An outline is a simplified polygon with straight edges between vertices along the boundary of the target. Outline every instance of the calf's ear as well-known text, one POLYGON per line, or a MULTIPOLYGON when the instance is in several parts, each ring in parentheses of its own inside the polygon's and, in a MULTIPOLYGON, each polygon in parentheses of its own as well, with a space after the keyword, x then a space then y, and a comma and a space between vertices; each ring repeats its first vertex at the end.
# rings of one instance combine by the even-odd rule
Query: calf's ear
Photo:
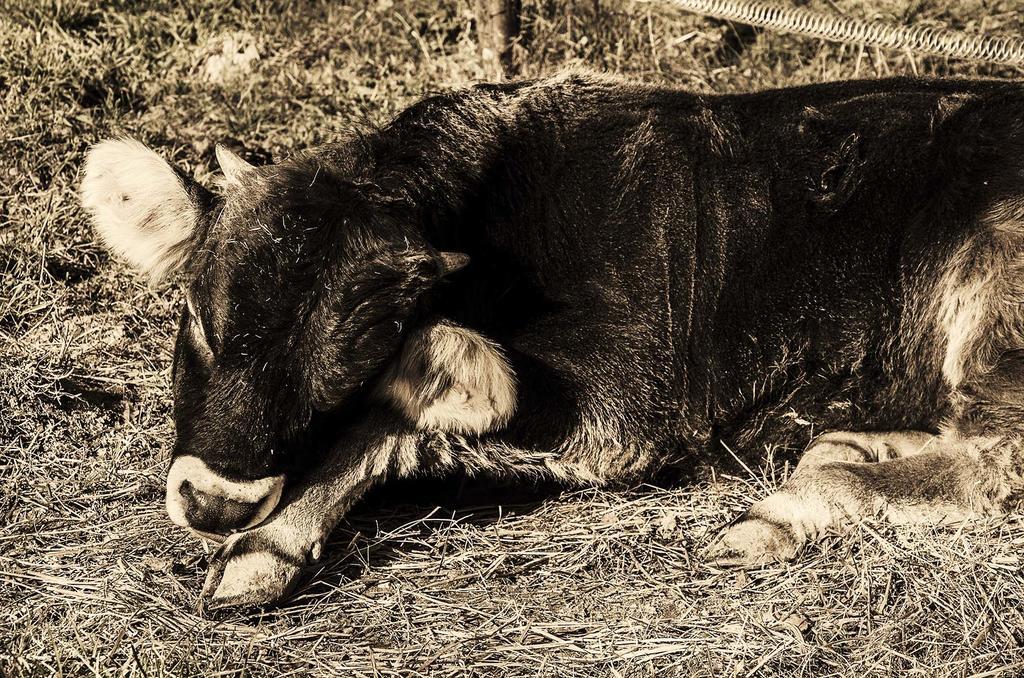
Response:
POLYGON ((480 434, 499 428, 509 420, 515 411, 517 396, 515 375, 498 346, 479 333, 442 320, 417 331, 407 339, 399 359, 387 369, 376 389, 376 396, 392 403, 419 429, 468 434, 480 434))
POLYGON ((80 189, 81 204, 89 214, 100 238, 112 252, 128 261, 154 281, 161 279, 182 265, 194 248, 196 230, 204 212, 212 202, 212 194, 140 142, 132 139, 123 138, 101 141, 87 152, 80 189))

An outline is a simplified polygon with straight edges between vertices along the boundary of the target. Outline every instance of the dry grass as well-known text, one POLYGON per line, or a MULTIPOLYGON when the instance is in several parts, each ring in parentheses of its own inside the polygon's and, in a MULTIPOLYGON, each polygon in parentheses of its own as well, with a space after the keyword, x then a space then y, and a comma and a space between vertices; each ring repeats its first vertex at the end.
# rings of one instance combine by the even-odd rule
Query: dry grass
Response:
MULTIPOLYGON (((480 79, 466 0, 339 3, 121 2, 89 4, 0 0, 0 620, 0 674, 260 675, 281 673, 443 675, 1011 675, 1024 673, 1024 585, 1019 554, 1024 538, 1019 517, 961 530, 908 530, 870 522, 814 547, 794 565, 747 573, 720 573, 694 557, 716 528, 775 485, 788 470, 776 462, 729 476, 722 467, 701 469, 687 484, 622 493, 558 494, 545 487, 526 493, 457 480, 396 486, 376 493, 337 532, 328 556, 288 606, 262 613, 198 615, 197 596, 208 561, 199 544, 168 523, 160 503, 170 436, 168 371, 176 292, 150 289, 94 246, 73 196, 77 169, 87 144, 117 131, 141 136, 205 178, 211 171, 213 141, 228 141, 260 160, 329 138, 354 122, 381 122, 423 93, 480 79), (232 54, 260 56, 234 68, 223 58, 226 38, 232 54)), ((527 4, 528 46, 520 52, 527 75, 576 64, 712 91, 903 73, 1015 76, 1019 73, 730 28, 648 4, 604 0, 595 16, 593 2, 527 4)), ((1022 31, 1021 19, 1012 0, 902 1, 872 3, 893 20, 940 23, 971 29, 1022 31)), ((814 7, 871 16, 870 2, 821 0, 814 7)))

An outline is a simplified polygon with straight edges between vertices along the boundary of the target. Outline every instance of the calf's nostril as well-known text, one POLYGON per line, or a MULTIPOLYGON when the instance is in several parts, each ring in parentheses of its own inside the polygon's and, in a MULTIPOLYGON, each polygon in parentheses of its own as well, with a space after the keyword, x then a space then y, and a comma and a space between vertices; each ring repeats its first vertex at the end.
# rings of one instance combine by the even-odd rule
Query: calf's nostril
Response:
POLYGON ((244 502, 206 493, 198 489, 189 480, 184 480, 177 491, 181 494, 185 518, 190 526, 198 530, 220 534, 227 534, 248 524, 259 509, 262 502, 244 502))

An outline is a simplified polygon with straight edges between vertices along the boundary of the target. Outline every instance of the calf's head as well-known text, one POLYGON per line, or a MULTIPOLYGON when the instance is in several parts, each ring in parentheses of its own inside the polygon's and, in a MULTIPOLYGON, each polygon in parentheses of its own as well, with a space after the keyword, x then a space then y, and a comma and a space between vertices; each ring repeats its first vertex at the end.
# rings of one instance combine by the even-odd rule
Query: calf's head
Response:
POLYGON ((328 167, 311 154, 269 167, 254 167, 219 147, 217 155, 224 174, 223 189, 215 194, 135 140, 105 140, 89 150, 81 188, 82 201, 106 246, 155 280, 178 271, 186 286, 175 350, 173 371, 175 440, 167 483, 166 507, 174 522, 209 535, 222 535, 257 524, 275 509, 287 477, 313 445, 317 421, 341 410, 399 350, 403 330, 413 324, 422 297, 440 277, 466 263, 465 256, 434 251, 401 223, 400 214, 389 214, 386 200, 346 168, 345 153, 336 153, 328 167))

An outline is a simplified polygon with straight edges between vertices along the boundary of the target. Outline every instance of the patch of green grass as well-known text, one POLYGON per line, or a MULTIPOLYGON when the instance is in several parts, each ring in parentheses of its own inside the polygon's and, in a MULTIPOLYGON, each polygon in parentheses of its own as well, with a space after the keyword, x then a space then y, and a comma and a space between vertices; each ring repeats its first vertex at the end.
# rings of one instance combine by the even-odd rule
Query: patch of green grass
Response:
MULTIPOLYGON (((1020 674, 1024 664, 1020 549, 1024 533, 1016 517, 960 531, 899 529, 872 523, 859 525, 848 539, 827 539, 793 565, 749 573, 723 573, 700 564, 693 555, 719 526, 777 483, 784 470, 768 463, 749 477, 706 477, 678 488, 547 496, 530 504, 473 502, 474 483, 418 485, 419 502, 394 506, 410 489, 380 491, 338 530, 327 558, 288 606, 266 612, 198 615, 197 597, 208 560, 199 544, 164 518, 162 486, 169 440, 169 365, 177 291, 150 289, 95 245, 74 196, 78 169, 87 145, 114 133, 138 136, 207 181, 213 170, 213 143, 226 141, 252 160, 268 161, 359 127, 381 123, 423 94, 486 78, 478 60, 469 1, 384 0, 348 5, 335 2, 37 2, 0 2, 0 673, 184 675, 231 673, 574 675, 967 675, 989 671, 1020 674), (252 48, 260 57, 235 71, 222 65, 252 48)), ((642 2, 527 2, 524 44, 517 51, 527 77, 578 65, 711 92, 894 74, 1021 76, 1015 69, 964 64, 736 28, 642 2)), ((813 1, 811 7, 853 15, 1020 34, 1023 27, 1016 1, 813 1)))

